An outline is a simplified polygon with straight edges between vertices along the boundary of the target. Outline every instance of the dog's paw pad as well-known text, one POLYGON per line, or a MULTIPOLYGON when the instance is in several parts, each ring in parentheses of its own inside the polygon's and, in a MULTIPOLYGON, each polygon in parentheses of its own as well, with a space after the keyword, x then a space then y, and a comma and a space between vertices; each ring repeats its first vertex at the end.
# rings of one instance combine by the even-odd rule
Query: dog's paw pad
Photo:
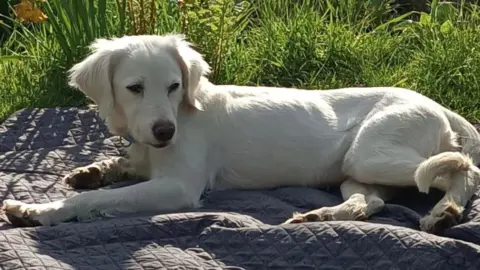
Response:
POLYGON ((318 209, 320 210, 315 210, 304 214, 300 213, 294 213, 292 218, 291 218, 284 222, 284 224, 291 224, 300 223, 311 222, 326 221, 330 221, 335 220, 334 215, 330 212, 332 211, 318 211, 323 209, 318 209))
POLYGON ((307 221, 303 214, 299 213, 294 213, 292 217, 284 222, 283 224, 295 224, 307 222, 307 221))
POLYGON ((352 220, 359 221, 364 221, 368 219, 368 218, 367 214, 363 211, 358 211, 353 214, 353 216, 352 220))
POLYGON ((76 169, 71 173, 69 175, 65 176, 63 180, 65 184, 73 188, 78 189, 93 189, 97 188, 102 187, 103 183, 103 174, 101 170, 98 166, 90 165, 91 166, 81 167, 76 169))
POLYGON ((34 208, 29 208, 27 204, 14 200, 4 200, 1 210, 5 213, 5 215, 10 223, 15 226, 20 227, 30 227, 39 226, 42 224, 33 218, 37 213, 34 208))
POLYGON ((454 204, 447 204, 442 212, 438 214, 430 214, 424 217, 420 221, 420 230, 427 232, 434 234, 439 234, 447 229, 457 225, 460 223, 462 215, 462 208, 454 204))

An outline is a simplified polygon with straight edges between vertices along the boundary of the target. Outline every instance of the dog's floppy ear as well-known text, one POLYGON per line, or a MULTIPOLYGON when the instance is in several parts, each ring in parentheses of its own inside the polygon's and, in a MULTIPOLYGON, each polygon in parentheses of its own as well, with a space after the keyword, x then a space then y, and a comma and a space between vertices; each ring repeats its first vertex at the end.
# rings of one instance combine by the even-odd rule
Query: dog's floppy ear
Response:
POLYGON ((100 116, 105 119, 111 112, 114 106, 114 100, 112 82, 114 69, 120 58, 126 52, 125 48, 119 47, 113 40, 97 39, 90 45, 91 54, 87 56, 84 60, 76 64, 68 71, 69 75, 69 85, 81 91, 95 103, 98 105, 100 116))
POLYGON ((204 60, 200 53, 191 48, 191 43, 186 41, 184 35, 169 35, 173 38, 175 46, 175 55, 182 71, 184 94, 183 101, 191 108, 199 110, 203 110, 202 106, 195 97, 195 93, 198 89, 201 78, 209 74, 210 70, 210 66, 204 60))

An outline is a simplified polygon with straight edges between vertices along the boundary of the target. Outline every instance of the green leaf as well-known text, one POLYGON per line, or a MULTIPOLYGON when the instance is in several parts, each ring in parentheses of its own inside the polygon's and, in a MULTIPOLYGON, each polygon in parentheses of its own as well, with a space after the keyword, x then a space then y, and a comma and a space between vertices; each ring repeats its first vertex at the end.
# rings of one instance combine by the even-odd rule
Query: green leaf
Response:
POLYGON ((7 56, 0 56, 0 62, 13 61, 17 61, 29 59, 33 59, 36 57, 24 55, 9 55, 7 56))
POLYGON ((412 11, 404 14, 388 21, 387 22, 380 25, 373 30, 375 31, 384 30, 389 26, 393 24, 401 23, 406 21, 404 19, 410 16, 410 15, 418 13, 419 12, 412 11))
POLYGON ((425 26, 429 25, 432 20, 431 16, 429 14, 422 12, 420 18, 420 23, 425 26))
POLYGON ((448 33, 452 31, 454 27, 453 23, 449 20, 445 21, 441 26, 440 29, 441 33, 448 33))
POLYGON ((431 3, 431 20, 432 22, 436 22, 437 18, 437 14, 438 8, 439 0, 432 0, 431 3))

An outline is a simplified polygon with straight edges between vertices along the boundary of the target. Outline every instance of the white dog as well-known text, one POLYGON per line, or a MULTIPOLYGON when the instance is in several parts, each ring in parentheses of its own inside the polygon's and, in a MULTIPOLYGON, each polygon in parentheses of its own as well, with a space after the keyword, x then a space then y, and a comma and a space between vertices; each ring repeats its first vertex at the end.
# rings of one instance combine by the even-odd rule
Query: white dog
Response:
POLYGON ((149 179, 138 184, 116 189, 87 191, 61 201, 42 204, 28 204, 14 200, 4 200, 3 209, 12 222, 21 225, 54 225, 74 219, 83 220, 95 217, 150 211, 165 213, 199 206, 201 193, 207 188, 271 188, 283 186, 312 186, 339 185, 345 202, 337 206, 320 208, 304 214, 297 213, 285 223, 332 220, 364 220, 381 209, 396 187, 417 186, 420 192, 428 193, 430 187, 445 190, 445 197, 421 220, 420 229, 434 233, 457 223, 465 206, 479 185, 480 171, 475 165, 480 159, 480 134, 464 118, 416 92, 404 89, 383 87, 316 91, 265 87, 217 86, 207 81, 209 66, 181 35, 161 36, 129 36, 109 40, 101 39, 93 42, 93 53, 70 70, 70 84, 83 92, 96 103, 112 134, 133 138, 128 159, 117 157, 74 170, 65 180, 72 187, 95 188, 135 176, 149 179))

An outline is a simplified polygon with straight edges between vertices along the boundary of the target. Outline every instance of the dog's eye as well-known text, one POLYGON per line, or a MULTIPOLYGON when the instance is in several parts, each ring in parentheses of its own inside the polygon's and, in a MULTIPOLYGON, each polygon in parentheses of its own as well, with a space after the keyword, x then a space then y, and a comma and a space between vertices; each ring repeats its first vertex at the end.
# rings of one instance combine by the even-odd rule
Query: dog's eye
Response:
POLYGON ((178 84, 180 83, 174 83, 168 87, 168 94, 172 93, 173 92, 178 89, 180 85, 178 84))
POLYGON ((137 93, 141 93, 143 90, 143 85, 141 84, 133 84, 135 85, 130 85, 126 87, 126 88, 132 92, 137 93))

